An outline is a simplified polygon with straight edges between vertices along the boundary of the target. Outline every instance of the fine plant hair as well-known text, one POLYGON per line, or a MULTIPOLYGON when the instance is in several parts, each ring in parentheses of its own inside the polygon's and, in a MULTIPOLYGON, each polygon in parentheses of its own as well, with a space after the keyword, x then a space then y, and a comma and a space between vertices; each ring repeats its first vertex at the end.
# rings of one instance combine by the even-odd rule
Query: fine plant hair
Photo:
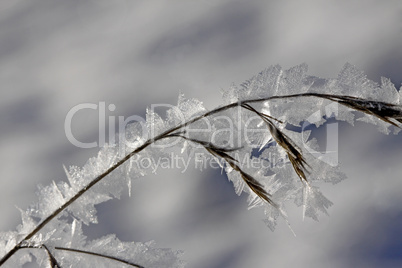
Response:
POLYGON ((327 210, 332 204, 319 190, 315 184, 319 182, 337 183, 346 177, 340 172, 337 165, 310 152, 308 148, 318 149, 317 141, 309 137, 311 131, 302 128, 294 132, 290 126, 300 127, 302 122, 309 121, 319 127, 331 118, 352 124, 356 120, 374 123, 382 132, 389 134, 392 130, 396 135, 402 127, 402 95, 388 79, 382 77, 381 86, 369 80, 352 65, 346 63, 337 79, 324 79, 307 75, 307 65, 303 64, 284 71, 279 65, 270 67, 239 86, 234 86, 223 92, 224 103, 218 108, 207 111, 198 100, 186 99, 180 94, 178 105, 169 110, 166 120, 153 111, 147 110, 146 126, 148 137, 144 137, 144 125, 132 124, 120 137, 119 144, 110 144, 101 149, 96 158, 91 158, 83 168, 73 167, 65 168, 68 182, 53 183, 49 186, 40 188, 38 193, 39 201, 25 210, 21 210, 22 224, 14 231, 0 233, 0 266, 8 264, 19 266, 31 261, 33 255, 39 265, 54 267, 81 267, 90 261, 100 267, 107 267, 124 264, 130 267, 184 267, 184 262, 180 260, 180 252, 167 249, 158 249, 151 243, 122 242, 112 234, 93 241, 87 241, 81 229, 83 224, 97 223, 95 205, 120 196, 125 184, 131 187, 131 178, 146 176, 146 170, 135 166, 134 158, 141 159, 160 156, 172 144, 182 147, 181 153, 187 153, 190 157, 197 151, 209 154, 219 163, 233 183, 237 194, 248 193, 249 208, 259 207, 264 209, 266 225, 273 231, 280 217, 289 225, 285 205, 291 201, 303 208, 303 215, 318 220, 319 212, 327 214, 327 210), (265 170, 247 167, 241 161, 244 156, 271 163, 265 170), (236 132, 241 133, 241 125, 261 130, 235 142, 227 137, 236 132), (282 156, 286 161, 284 167, 280 167, 268 158, 272 155, 282 156), (221 118, 230 118, 235 123, 227 134, 228 124, 221 118), (211 131, 194 131, 194 127, 202 130, 208 122, 211 131), (318 116, 311 117, 313 107, 319 107, 318 116), (12 257, 19 251, 23 252, 20 258, 12 257))

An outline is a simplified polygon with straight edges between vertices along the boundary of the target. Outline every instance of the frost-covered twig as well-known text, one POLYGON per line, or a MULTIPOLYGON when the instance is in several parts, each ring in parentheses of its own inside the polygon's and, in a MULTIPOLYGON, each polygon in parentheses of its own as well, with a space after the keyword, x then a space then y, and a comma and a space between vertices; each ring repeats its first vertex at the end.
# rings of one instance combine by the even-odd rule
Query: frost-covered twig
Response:
MULTIPOLYGON (((23 225, 19 232, 3 234, 0 238, 5 248, 3 257, 0 261, 0 267, 26 243, 32 240, 41 245, 52 244, 53 248, 60 248, 52 237, 58 235, 69 241, 71 247, 77 242, 75 236, 82 231, 78 227, 82 223, 96 222, 94 212, 87 213, 78 211, 74 204, 78 198, 90 194, 89 190, 128 163, 128 172, 130 172, 132 158, 141 154, 152 145, 176 137, 201 145, 213 156, 223 158, 228 165, 226 171, 230 179, 235 185, 238 194, 244 191, 250 194, 249 203, 251 207, 269 205, 264 207, 268 225, 272 230, 275 225, 275 220, 280 214, 284 215, 282 208, 284 202, 293 198, 298 205, 301 198, 305 214, 317 220, 317 210, 324 212, 331 203, 314 187, 310 185, 310 181, 325 180, 338 181, 342 175, 337 171, 323 165, 319 168, 313 165, 320 161, 313 158, 295 142, 296 133, 292 133, 286 128, 286 124, 296 124, 307 119, 306 115, 311 112, 305 99, 312 98, 322 100, 313 104, 324 106, 324 101, 335 102, 352 111, 359 111, 379 119, 384 123, 392 125, 397 129, 402 128, 402 110, 398 91, 384 80, 383 90, 394 91, 383 96, 366 94, 360 86, 369 88, 374 86, 355 74, 355 70, 347 64, 343 71, 346 75, 338 77, 337 82, 329 81, 322 87, 323 81, 305 75, 306 66, 302 65, 284 72, 276 66, 266 70, 238 88, 226 92, 224 97, 227 104, 210 111, 205 111, 197 101, 187 101, 183 99, 176 109, 185 114, 184 119, 179 124, 175 109, 171 109, 169 124, 165 124, 162 119, 151 113, 149 123, 151 127, 158 127, 156 135, 146 140, 140 140, 136 148, 116 162, 116 152, 108 148, 100 152, 99 159, 90 162, 87 170, 70 169, 66 172, 71 185, 59 184, 44 189, 50 198, 54 197, 58 202, 50 202, 44 211, 31 210, 23 213, 23 225), (280 170, 274 165, 270 170, 278 176, 266 176, 259 170, 246 171, 234 157, 227 153, 236 151, 232 148, 226 148, 199 137, 186 136, 186 128, 206 119, 218 121, 215 115, 227 112, 236 108, 243 109, 256 115, 269 129, 261 138, 256 133, 253 137, 261 150, 271 138, 278 144, 279 148, 267 147, 266 153, 286 153, 292 168, 280 170), (58 219, 67 208, 77 218, 71 223, 58 219), (65 229, 72 229, 68 237, 65 232, 56 230, 46 230, 52 220, 65 229), (293 179, 293 173, 303 182, 300 188, 293 179), (331 93, 321 93, 320 90, 327 90, 331 93), (330 171, 332 178, 325 178, 330 171), (98 174, 93 178, 87 177, 94 174, 98 174), (34 217, 41 219, 36 223, 34 217), (345 95, 345 91, 353 94, 345 95), (278 104, 278 100, 286 103, 278 104), (281 123, 277 127, 274 122, 281 123), (397 95, 397 100, 391 97, 397 95), (347 76, 352 73, 351 78, 347 76), (266 181, 261 181, 259 177, 266 181)), ((93 204, 108 200, 110 194, 119 195, 113 192, 95 192, 82 202, 87 202, 90 210, 93 204)), ((340 109, 340 113, 336 115, 337 119, 352 122, 348 110, 340 109)), ((111 240, 120 245, 125 245, 115 239, 104 238, 99 245, 91 245, 92 249, 111 240)), ((240 120, 234 112, 229 114, 235 120, 240 120)), ((377 122, 385 132, 389 132, 388 128, 377 122)), ((252 148, 241 146, 242 151, 252 148)), ((260 158, 266 160, 264 151, 260 158)), ((215 128, 220 128, 218 122, 215 128)), ((85 209, 85 205, 78 208, 85 209)), ((95 253, 95 251, 82 251, 95 253)), ((156 250, 155 255, 160 254, 156 250)), ((170 261, 176 261, 173 257, 170 261)))

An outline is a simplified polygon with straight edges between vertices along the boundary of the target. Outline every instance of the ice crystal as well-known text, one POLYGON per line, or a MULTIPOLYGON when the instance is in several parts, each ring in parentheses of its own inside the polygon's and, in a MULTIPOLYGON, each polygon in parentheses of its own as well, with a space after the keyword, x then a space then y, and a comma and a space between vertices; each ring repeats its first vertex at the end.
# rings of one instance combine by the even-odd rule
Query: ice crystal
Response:
POLYGON ((156 173, 159 164, 158 160, 169 152, 185 154, 192 158, 195 152, 201 152, 214 158, 225 171, 237 194, 247 193, 248 208, 262 208, 266 217, 264 222, 273 231, 280 216, 287 221, 286 206, 292 203, 303 207, 303 216, 318 220, 320 213, 328 214, 328 208, 333 204, 319 191, 318 184, 324 182, 335 184, 346 178, 338 168, 337 158, 330 155, 332 148, 320 148, 307 127, 312 124, 319 127, 334 119, 352 124, 357 120, 375 124, 384 133, 398 133, 402 123, 402 92, 397 90, 389 79, 381 78, 381 85, 369 80, 363 73, 350 64, 346 64, 336 79, 325 79, 307 75, 308 67, 304 64, 285 70, 278 65, 270 67, 238 86, 234 85, 223 91, 223 106, 208 112, 199 100, 186 98, 180 93, 177 105, 167 110, 165 118, 151 108, 147 109, 146 122, 138 122, 128 125, 115 144, 107 144, 81 168, 76 166, 64 167, 67 180, 38 187, 38 201, 25 210, 20 210, 22 222, 15 231, 0 233, 0 255, 6 255, 14 250, 25 249, 20 258, 13 257, 7 260, 7 265, 20 266, 31 261, 34 255, 39 265, 59 265, 65 267, 85 267, 90 263, 94 267, 110 267, 120 261, 133 263, 139 267, 181 267, 185 265, 179 260, 180 252, 155 248, 153 243, 122 242, 113 234, 89 242, 82 230, 82 224, 97 224, 96 205, 114 198, 120 198, 121 193, 128 187, 131 195, 131 179, 144 176, 151 172, 156 173), (172 147, 181 148, 175 151, 172 147))

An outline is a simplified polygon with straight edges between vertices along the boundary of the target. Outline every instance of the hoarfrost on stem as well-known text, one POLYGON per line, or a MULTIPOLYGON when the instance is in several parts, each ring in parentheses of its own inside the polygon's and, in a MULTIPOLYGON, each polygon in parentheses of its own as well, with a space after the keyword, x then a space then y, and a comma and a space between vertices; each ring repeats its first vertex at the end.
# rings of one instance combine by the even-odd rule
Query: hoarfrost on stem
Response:
POLYGON ((39 265, 84 266, 90 262, 102 267, 109 267, 114 261, 131 263, 136 267, 181 267, 185 264, 179 260, 180 252, 155 248, 153 243, 134 243, 122 242, 112 234, 89 242, 82 231, 82 224, 97 224, 96 205, 114 198, 119 198, 127 185, 131 194, 131 179, 144 176, 150 172, 156 172, 160 158, 172 153, 184 155, 189 159, 197 153, 203 153, 212 161, 217 161, 235 187, 236 194, 247 193, 249 208, 262 208, 266 217, 265 223, 273 231, 280 216, 287 222, 286 207, 290 202, 303 207, 303 216, 318 220, 319 213, 328 214, 327 210, 332 204, 320 191, 316 184, 322 182, 337 183, 345 179, 336 162, 321 153, 317 141, 310 136, 311 130, 306 130, 305 125, 313 124, 318 127, 333 119, 353 124, 357 119, 377 125, 380 130, 386 134, 399 132, 402 124, 402 95, 388 79, 382 78, 381 85, 367 79, 363 73, 350 64, 345 65, 336 79, 324 79, 307 75, 307 64, 302 64, 284 71, 279 65, 270 67, 238 86, 234 85, 223 91, 223 105, 208 112, 201 102, 195 99, 187 99, 180 93, 177 105, 170 108, 165 116, 147 108, 146 122, 138 122, 128 125, 124 133, 119 133, 117 144, 107 144, 81 168, 74 166, 65 169, 67 181, 55 182, 48 186, 38 186, 38 201, 26 210, 21 210, 22 223, 15 231, 0 233, 0 255, 4 256, 0 264, 20 266, 31 261, 34 255, 39 265), (12 257, 18 250, 21 258, 12 257))

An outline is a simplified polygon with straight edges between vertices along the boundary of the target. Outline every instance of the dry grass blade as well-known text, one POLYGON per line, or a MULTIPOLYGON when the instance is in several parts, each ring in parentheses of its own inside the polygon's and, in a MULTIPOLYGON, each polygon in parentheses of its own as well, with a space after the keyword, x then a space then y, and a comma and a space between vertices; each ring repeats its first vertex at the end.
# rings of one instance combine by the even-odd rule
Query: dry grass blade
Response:
POLYGON ((210 147, 205 147, 206 150, 212 154, 212 155, 217 156, 224 158, 229 165, 236 171, 239 172, 242 178, 249 188, 259 197, 276 208, 280 208, 279 207, 271 198, 270 194, 266 192, 263 185, 253 177, 247 173, 245 172, 236 164, 237 160, 230 156, 225 152, 220 151, 210 147))
POLYGON ((50 267, 55 268, 53 267, 60 268, 61 268, 60 264, 57 261, 46 246, 47 245, 42 245, 42 248, 44 248, 48 255, 49 259, 49 263, 50 267))
POLYGON ((239 172, 242 178, 249 188, 260 198, 276 208, 279 209, 279 206, 271 199, 271 195, 270 194, 266 192, 263 185, 253 177, 247 173, 240 169, 238 165, 231 161, 226 160, 231 167, 235 170, 239 172))
POLYGON ((402 124, 402 107, 396 105, 383 102, 366 100, 362 100, 351 97, 341 96, 337 96, 339 97, 334 98, 337 102, 353 109, 363 112, 367 114, 373 115, 382 120, 397 127, 402 128, 402 127, 393 121, 391 120, 395 120, 402 124))
POLYGON ((230 152, 240 149, 241 148, 224 148, 218 147, 213 144, 209 142, 194 139, 188 138, 190 137, 183 136, 183 132, 179 133, 175 133, 168 135, 171 137, 180 137, 189 141, 191 141, 201 145, 213 156, 223 158, 235 171, 239 172, 242 178, 249 188, 259 197, 264 201, 265 201, 279 210, 279 206, 271 199, 271 195, 265 190, 263 185, 257 180, 253 177, 244 171, 235 163, 239 162, 227 153, 230 152))
POLYGON ((281 131, 275 126, 271 120, 271 117, 269 117, 265 114, 261 113, 248 104, 242 104, 242 107, 251 111, 257 114, 266 124, 272 136, 278 144, 284 149, 287 154, 290 161, 296 173, 299 177, 302 182, 308 183, 306 173, 308 173, 307 167, 309 167, 305 159, 300 150, 288 136, 281 131))
POLYGON ((364 113, 375 116, 380 119, 384 121, 397 127, 402 129, 402 106, 397 104, 388 103, 380 101, 375 101, 351 96, 339 95, 324 94, 318 93, 299 93, 301 94, 296 94, 280 96, 273 96, 261 99, 252 99, 243 101, 239 104, 246 108, 244 105, 249 105, 249 103, 258 103, 263 101, 267 101, 279 99, 283 99, 305 97, 314 97, 321 98, 333 101, 358 111, 364 112, 364 113))
POLYGON ((402 105, 393 104, 380 101, 376 101, 368 100, 350 96, 337 95, 321 94, 311 94, 311 96, 315 96, 333 101, 348 107, 355 110, 360 111, 367 114, 375 116, 380 119, 399 128, 402 128, 402 105), (396 122, 400 123, 401 125, 398 125, 396 122))
POLYGON ((178 137, 198 144, 203 146, 206 150, 215 156, 218 156, 225 159, 229 159, 233 161, 236 161, 233 157, 227 154, 229 152, 235 151, 241 148, 228 148, 218 147, 209 142, 188 138, 190 137, 184 136, 186 132, 176 132, 178 133, 173 133, 166 136, 167 137, 178 137))

